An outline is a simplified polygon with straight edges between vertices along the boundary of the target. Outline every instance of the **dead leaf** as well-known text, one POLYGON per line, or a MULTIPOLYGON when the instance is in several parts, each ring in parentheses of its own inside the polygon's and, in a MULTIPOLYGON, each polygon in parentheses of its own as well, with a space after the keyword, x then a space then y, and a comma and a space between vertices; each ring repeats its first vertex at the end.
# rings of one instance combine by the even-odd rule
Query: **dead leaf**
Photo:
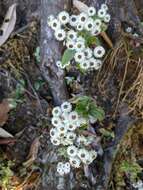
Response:
POLYGON ((12 32, 14 29, 16 22, 16 5, 18 4, 14 4, 10 6, 7 12, 3 23, 0 29, 0 46, 4 44, 9 37, 12 32))
POLYGON ((4 99, 0 105, 0 126, 3 126, 6 122, 8 118, 8 112, 9 112, 11 108, 10 109, 9 103, 7 99, 4 99))
POLYGON ((88 6, 82 2, 78 0, 73 0, 73 5, 81 12, 86 12, 86 14, 88 10, 88 6))
POLYGON ((0 128, 0 137, 7 138, 13 138, 13 136, 5 130, 2 128, 0 128))

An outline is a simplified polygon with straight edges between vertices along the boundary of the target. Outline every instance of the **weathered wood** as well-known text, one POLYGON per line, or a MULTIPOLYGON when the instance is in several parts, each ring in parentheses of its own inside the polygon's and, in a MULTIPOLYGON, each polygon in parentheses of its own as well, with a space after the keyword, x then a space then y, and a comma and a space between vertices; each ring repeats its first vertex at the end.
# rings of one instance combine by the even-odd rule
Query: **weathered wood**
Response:
POLYGON ((58 68, 55 63, 59 60, 61 59, 61 55, 62 49, 61 43, 60 43, 56 40, 55 39, 53 30, 47 25, 47 19, 50 14, 52 14, 57 15, 60 11, 64 9, 65 3, 65 1, 61 0, 44 0, 42 1, 41 2, 41 72, 45 79, 48 83, 50 87, 53 98, 55 104, 60 104, 68 98, 68 95, 66 87, 64 80, 64 71, 58 68))

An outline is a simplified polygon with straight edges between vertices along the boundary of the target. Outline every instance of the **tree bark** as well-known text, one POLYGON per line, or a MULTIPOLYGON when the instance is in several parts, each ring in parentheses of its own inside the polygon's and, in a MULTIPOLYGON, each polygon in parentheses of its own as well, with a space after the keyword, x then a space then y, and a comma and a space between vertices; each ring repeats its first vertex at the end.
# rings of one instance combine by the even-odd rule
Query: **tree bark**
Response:
POLYGON ((56 41, 54 35, 53 36, 53 31, 47 24, 47 19, 50 14, 52 14, 57 15, 60 11, 64 9, 65 4, 65 1, 61 0, 45 0, 41 1, 41 72, 43 76, 48 83, 52 93, 53 99, 54 104, 58 105, 60 104, 68 98, 67 88, 66 87, 64 79, 64 71, 63 71, 56 66, 55 62, 61 59, 61 57, 62 47, 59 42, 56 41))

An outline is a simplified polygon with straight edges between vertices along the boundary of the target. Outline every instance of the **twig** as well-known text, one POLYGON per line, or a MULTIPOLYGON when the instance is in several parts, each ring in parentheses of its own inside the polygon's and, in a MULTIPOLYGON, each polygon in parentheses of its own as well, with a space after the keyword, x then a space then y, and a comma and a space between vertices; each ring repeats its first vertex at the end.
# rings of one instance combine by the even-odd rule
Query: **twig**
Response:
POLYGON ((18 34, 23 32, 25 30, 30 26, 30 23, 28 23, 28 24, 20 28, 11 34, 11 38, 12 38, 16 35, 18 35, 18 34))
POLYGON ((17 141, 16 140, 12 138, 7 138, 3 139, 0 139, 0 145, 4 145, 13 144, 17 141))

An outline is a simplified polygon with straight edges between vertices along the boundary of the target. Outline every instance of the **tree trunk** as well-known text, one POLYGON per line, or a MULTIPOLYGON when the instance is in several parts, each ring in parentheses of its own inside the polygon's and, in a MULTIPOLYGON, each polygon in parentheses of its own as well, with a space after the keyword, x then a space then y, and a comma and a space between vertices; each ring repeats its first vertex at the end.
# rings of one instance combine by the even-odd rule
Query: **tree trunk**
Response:
MULTIPOLYGON (((63 0, 42 0, 41 3, 41 71, 44 77, 50 86, 53 98, 55 104, 61 104, 64 100, 68 99, 68 95, 66 86, 64 80, 64 72, 60 70, 55 66, 55 62, 61 58, 62 47, 59 42, 54 39, 53 32, 47 25, 47 17, 51 14, 57 15, 65 6, 63 0)), ((130 26, 134 28, 138 33, 143 34, 143 30, 140 26, 140 21, 135 3, 133 0, 107 0, 106 2, 108 5, 111 16, 111 20, 108 32, 110 36, 114 43, 116 43, 121 35, 123 30, 125 26, 130 26)), ((127 131, 130 126, 130 118, 128 123, 124 123, 124 125, 120 125, 118 126, 121 132, 117 131, 116 135, 115 142, 113 142, 113 146, 108 148, 104 153, 103 160, 104 160, 103 167, 103 171, 100 171, 99 178, 96 184, 91 186, 89 185, 86 189, 104 190, 108 189, 108 184, 110 179, 110 175, 112 170, 112 166, 115 156, 114 152, 117 150, 117 145, 121 143, 122 138, 127 131)), ((51 183, 49 179, 47 184, 48 189, 63 189, 69 190, 74 188, 75 189, 81 189, 82 185, 80 183, 77 187, 77 182, 72 172, 70 176, 65 179, 56 177, 54 182, 52 185, 52 179, 54 179, 55 174, 55 170, 48 169, 50 171, 44 170, 48 173, 47 178, 51 179, 51 183), (58 185, 59 181, 62 181, 63 186, 62 184, 61 188, 58 185)), ((85 0, 84 2, 88 5, 96 7, 98 9, 101 4, 105 2, 104 0, 96 1, 98 0, 85 0)), ((90 77, 90 81, 83 91, 83 92, 87 92, 90 88, 90 84, 92 84, 92 78, 90 77), (88 85, 88 90, 86 89, 88 85)), ((70 4, 71 6, 70 1, 66 1, 70 4)), ((124 117, 123 120, 127 120, 124 117)), ((47 158, 47 162, 50 162, 47 158)))

